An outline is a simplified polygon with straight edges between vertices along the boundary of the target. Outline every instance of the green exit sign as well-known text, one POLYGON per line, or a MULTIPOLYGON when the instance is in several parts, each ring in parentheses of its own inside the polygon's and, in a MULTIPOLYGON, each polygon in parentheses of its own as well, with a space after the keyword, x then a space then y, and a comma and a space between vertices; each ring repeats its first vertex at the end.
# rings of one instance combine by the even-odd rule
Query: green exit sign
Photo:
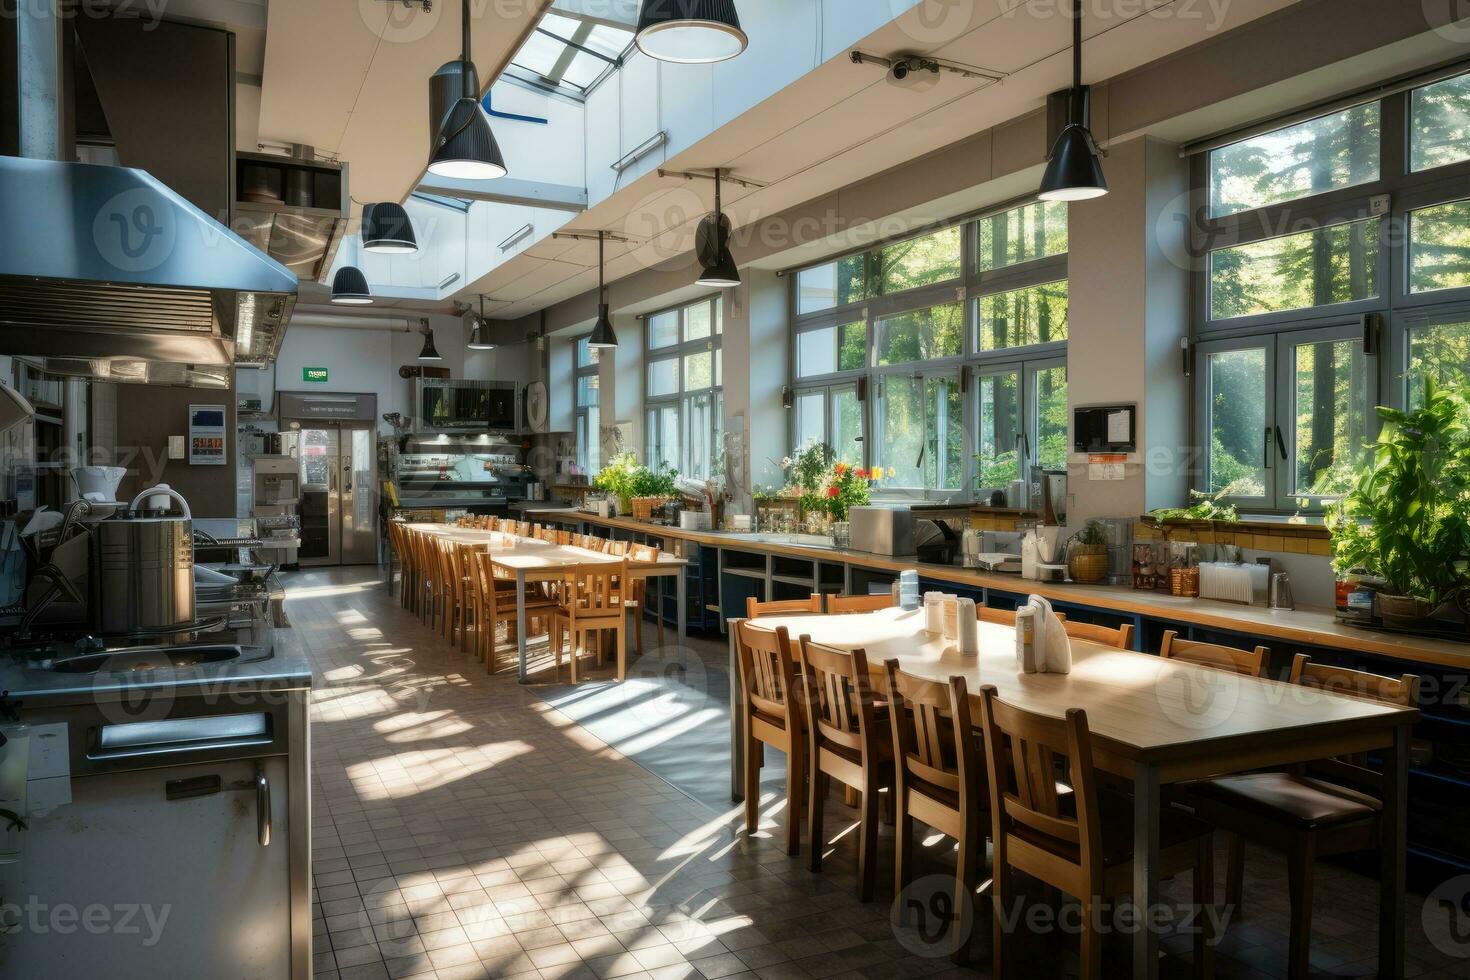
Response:
POLYGON ((303 381, 310 383, 326 383, 328 380, 328 369, 325 367, 303 367, 303 381))

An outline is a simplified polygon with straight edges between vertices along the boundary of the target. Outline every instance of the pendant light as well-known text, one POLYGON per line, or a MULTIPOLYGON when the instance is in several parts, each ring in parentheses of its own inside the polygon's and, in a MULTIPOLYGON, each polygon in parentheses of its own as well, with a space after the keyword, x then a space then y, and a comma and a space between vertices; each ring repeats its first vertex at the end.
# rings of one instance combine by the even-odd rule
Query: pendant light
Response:
MULTIPOLYGON (((464 70, 461 98, 452 106, 443 121, 428 167, 430 173, 443 177, 465 179, 494 179, 507 175, 505 162, 491 129, 489 118, 480 104, 474 90, 473 71, 464 70)), ((471 68, 470 0, 464 0, 462 7, 462 61, 471 68)))
POLYGON ((424 336, 424 343, 417 360, 424 361, 439 361, 443 359, 434 345, 434 332, 428 325, 428 319, 421 319, 421 332, 424 336))
POLYGON ((361 269, 354 265, 344 265, 337 270, 333 279, 331 302, 338 305, 370 305, 373 301, 366 278, 361 269))
POLYGON ((479 313, 472 315, 470 338, 466 346, 471 350, 483 351, 495 349, 497 345, 489 340, 489 325, 485 318, 483 309, 484 295, 479 294, 479 313))
POLYGON ((363 220, 363 248, 370 251, 394 254, 414 253, 419 250, 410 217, 401 205, 391 202, 364 205, 363 220))
POLYGON ((729 247, 731 224, 722 211, 720 172, 718 168, 714 170, 715 192, 714 212, 702 221, 696 236, 696 254, 704 268, 697 281, 698 285, 711 288, 734 288, 742 283, 729 247))
POLYGON ((1079 201, 1099 197, 1108 193, 1108 187, 1098 157, 1098 148, 1087 124, 1089 91, 1081 82, 1081 0, 1073 0, 1072 8, 1073 30, 1073 85, 1068 94, 1069 108, 1068 121, 1053 145, 1038 195, 1039 199, 1051 201, 1079 201))
POLYGON ((609 305, 606 301, 604 274, 604 232, 598 231, 598 270, 599 274, 598 297, 598 317, 587 343, 589 349, 614 349, 618 347, 618 342, 609 317, 609 305))
POLYGON ((688 64, 704 64, 724 61, 740 55, 748 46, 748 37, 741 27, 734 0, 643 0, 637 25, 635 41, 641 51, 656 60, 688 64))

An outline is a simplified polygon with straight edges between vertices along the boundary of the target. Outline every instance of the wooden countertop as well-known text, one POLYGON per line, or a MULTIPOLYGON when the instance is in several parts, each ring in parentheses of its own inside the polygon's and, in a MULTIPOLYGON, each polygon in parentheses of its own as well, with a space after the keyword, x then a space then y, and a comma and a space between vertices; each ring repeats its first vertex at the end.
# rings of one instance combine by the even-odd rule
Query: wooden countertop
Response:
POLYGON ((924 578, 1015 593, 1036 593, 1051 599, 1125 613, 1306 644, 1378 655, 1399 660, 1464 668, 1470 665, 1470 644, 1417 636, 1360 629, 1337 622, 1333 609, 1310 607, 1280 610, 1110 586, 1026 581, 1016 576, 853 551, 756 540, 744 533, 683 530, 626 518, 605 518, 573 508, 549 507, 525 512, 529 519, 541 514, 551 518, 574 519, 604 526, 686 540, 713 547, 854 565, 887 572, 916 568, 924 578))

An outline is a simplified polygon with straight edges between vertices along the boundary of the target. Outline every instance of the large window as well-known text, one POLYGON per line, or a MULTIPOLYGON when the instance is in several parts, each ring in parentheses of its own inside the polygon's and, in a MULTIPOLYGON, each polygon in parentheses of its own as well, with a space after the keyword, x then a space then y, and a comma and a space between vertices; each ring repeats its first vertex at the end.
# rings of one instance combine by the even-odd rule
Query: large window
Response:
POLYGON ((882 491, 936 497, 968 497, 980 490, 1007 489, 1034 465, 1065 469, 1068 409, 1065 358, 1067 331, 1067 211, 1063 204, 1031 202, 796 272, 794 279, 792 443, 797 448, 813 440, 828 442, 847 463, 882 467, 887 472, 882 491))
POLYGON ((670 468, 691 479, 705 480, 721 474, 723 465, 722 320, 721 298, 714 297, 649 316, 646 321, 645 426, 647 464, 659 468, 670 468))
POLYGON ((590 335, 577 340, 575 346, 575 436, 577 465, 584 474, 595 474, 600 468, 601 433, 600 418, 600 392, 598 350, 587 345, 590 335))
POLYGON ((1422 390, 1423 376, 1462 377, 1470 362, 1470 97, 1470 73, 1444 79, 1209 149, 1196 156, 1196 181, 1208 203, 1197 244, 1203 253, 1196 289, 1194 368, 1196 442, 1203 448, 1196 486, 1260 510, 1312 510, 1349 489, 1377 426, 1374 405, 1411 405, 1422 390))

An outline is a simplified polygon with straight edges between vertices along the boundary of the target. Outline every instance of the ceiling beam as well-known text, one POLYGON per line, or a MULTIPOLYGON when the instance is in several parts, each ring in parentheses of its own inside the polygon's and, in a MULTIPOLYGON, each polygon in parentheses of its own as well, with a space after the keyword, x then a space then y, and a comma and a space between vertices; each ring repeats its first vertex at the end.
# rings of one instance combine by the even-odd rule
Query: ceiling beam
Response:
POLYGON ((573 212, 585 211, 588 205, 586 188, 511 178, 488 180, 472 180, 441 177, 426 173, 416 191, 460 199, 503 203, 573 212))
POLYGON ((555 0, 552 11, 557 14, 590 23, 628 30, 636 29, 639 10, 639 0, 555 0))

